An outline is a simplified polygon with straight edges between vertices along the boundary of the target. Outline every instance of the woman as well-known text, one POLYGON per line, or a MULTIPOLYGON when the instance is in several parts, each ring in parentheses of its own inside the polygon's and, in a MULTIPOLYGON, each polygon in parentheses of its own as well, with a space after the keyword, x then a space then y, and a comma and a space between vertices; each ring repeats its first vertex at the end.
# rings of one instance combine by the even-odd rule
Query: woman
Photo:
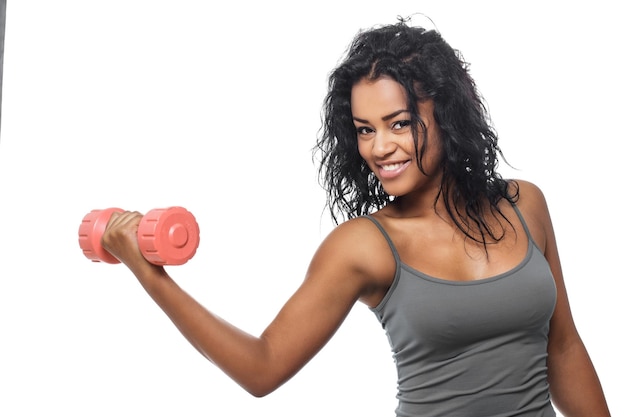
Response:
POLYGON ((320 175, 326 187, 333 219, 347 218, 328 235, 312 258, 304 281, 259 338, 243 332, 211 313, 178 287, 163 268, 148 263, 137 248, 136 232, 141 213, 129 212, 113 215, 102 238, 104 247, 129 267, 149 294, 196 349, 256 397, 270 393, 297 373, 330 339, 357 300, 369 306, 387 331, 398 369, 398 416, 555 416, 554 403, 564 416, 610 416, 599 380, 573 322, 567 298, 549 212, 541 191, 529 182, 504 180, 496 171, 500 150, 483 103, 462 59, 437 33, 400 23, 358 33, 343 62, 331 74, 324 110, 324 128, 316 146, 321 155, 320 175))

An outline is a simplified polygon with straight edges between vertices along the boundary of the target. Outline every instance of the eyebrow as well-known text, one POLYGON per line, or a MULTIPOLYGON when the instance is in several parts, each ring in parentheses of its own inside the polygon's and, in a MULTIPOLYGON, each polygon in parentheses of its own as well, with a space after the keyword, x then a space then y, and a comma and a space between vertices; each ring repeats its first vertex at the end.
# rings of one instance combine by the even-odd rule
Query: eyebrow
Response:
MULTIPOLYGON (((401 109, 394 112, 388 115, 382 117, 382 121, 387 121, 397 116, 402 113, 407 112, 409 111, 405 109, 401 109)), ((367 124, 370 122, 367 120, 358 118, 353 116, 353 120, 354 120, 361 123, 367 124)))

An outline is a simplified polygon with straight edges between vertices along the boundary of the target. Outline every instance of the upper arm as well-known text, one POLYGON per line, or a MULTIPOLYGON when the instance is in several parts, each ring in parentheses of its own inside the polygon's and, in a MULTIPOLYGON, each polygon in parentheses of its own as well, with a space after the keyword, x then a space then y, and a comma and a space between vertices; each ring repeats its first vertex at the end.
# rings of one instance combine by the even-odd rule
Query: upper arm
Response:
POLYGON ((539 189, 531 184, 525 183, 520 188, 520 206, 524 207, 524 215, 529 214, 533 237, 543 251, 552 271, 557 292, 556 305, 550 323, 547 364, 548 378, 552 400, 564 416, 610 415, 600 382, 583 342, 576 328, 572 315, 563 276, 557 246, 556 239, 545 198, 539 189))
POLYGON ((554 229, 546 200, 541 190, 530 182, 519 181, 520 187, 520 199, 518 204, 524 215, 536 244, 543 252, 552 272, 557 292, 557 301, 550 325, 550 331, 549 350, 564 349, 569 343, 579 341, 579 337, 573 320, 563 275, 554 229))
POLYGON ((356 302, 371 290, 382 263, 378 259, 381 255, 378 249, 380 240, 375 234, 375 227, 368 219, 355 219, 336 227, 322 243, 312 259, 304 281, 283 307, 261 336, 265 341, 271 360, 267 361, 274 366, 272 373, 278 380, 278 385, 290 378, 318 352, 334 334, 356 302))

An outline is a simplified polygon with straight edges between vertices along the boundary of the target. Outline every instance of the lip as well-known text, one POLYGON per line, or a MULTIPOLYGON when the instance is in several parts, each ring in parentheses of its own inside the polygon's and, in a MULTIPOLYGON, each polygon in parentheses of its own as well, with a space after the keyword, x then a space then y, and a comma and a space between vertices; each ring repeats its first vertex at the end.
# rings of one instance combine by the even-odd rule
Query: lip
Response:
POLYGON ((411 161, 395 162, 388 162, 376 164, 378 165, 379 178, 384 179, 392 179, 397 177, 403 172, 407 169, 411 161), (393 165, 398 165, 398 167, 390 170, 383 169, 383 166, 390 166, 393 165))

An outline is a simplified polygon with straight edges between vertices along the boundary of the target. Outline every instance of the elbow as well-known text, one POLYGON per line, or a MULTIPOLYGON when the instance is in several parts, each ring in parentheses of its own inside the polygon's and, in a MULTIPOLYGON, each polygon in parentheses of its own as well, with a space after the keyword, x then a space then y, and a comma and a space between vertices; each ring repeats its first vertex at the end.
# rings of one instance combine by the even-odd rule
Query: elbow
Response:
POLYGON ((275 390, 268 389, 270 390, 246 389, 247 392, 251 395, 256 398, 262 398, 268 395, 274 391, 275 390))
POLYGON ((230 361, 214 361, 222 371, 248 393, 252 396, 258 398, 264 397, 274 392, 295 374, 293 370, 285 366, 283 362, 268 354, 268 350, 264 348, 259 348, 232 362, 232 357, 228 358, 230 361))
POLYGON ((272 383, 269 381, 262 382, 254 383, 242 386, 248 393, 254 397, 258 398, 262 398, 274 392, 282 384, 278 383, 272 383))
POLYGON ((262 398, 276 391, 288 378, 281 378, 276 375, 262 374, 256 374, 259 376, 255 378, 250 378, 245 381, 240 382, 241 387, 251 395, 257 398, 262 398))

